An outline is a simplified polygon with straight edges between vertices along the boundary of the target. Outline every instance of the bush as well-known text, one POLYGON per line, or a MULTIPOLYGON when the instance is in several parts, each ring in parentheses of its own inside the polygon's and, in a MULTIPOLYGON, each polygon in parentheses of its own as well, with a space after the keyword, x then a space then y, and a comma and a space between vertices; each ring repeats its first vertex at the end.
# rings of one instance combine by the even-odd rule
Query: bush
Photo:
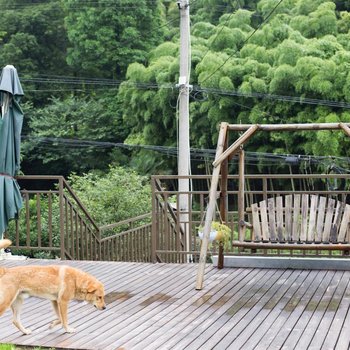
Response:
POLYGON ((102 176, 95 173, 91 172, 82 176, 73 175, 69 177, 69 181, 72 187, 81 201, 83 203, 98 225, 110 224, 134 217, 151 211, 151 188, 149 182, 149 178, 139 175, 134 171, 120 167, 110 167, 110 171, 102 176))

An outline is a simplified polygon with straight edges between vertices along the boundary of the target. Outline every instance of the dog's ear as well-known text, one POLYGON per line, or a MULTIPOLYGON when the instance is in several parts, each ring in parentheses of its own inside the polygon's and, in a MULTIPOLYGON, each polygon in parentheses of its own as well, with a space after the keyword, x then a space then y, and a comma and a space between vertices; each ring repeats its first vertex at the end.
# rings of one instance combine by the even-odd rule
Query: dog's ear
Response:
POLYGON ((96 287, 94 284, 90 283, 87 288, 87 292, 90 293, 91 293, 95 292, 97 288, 96 287))

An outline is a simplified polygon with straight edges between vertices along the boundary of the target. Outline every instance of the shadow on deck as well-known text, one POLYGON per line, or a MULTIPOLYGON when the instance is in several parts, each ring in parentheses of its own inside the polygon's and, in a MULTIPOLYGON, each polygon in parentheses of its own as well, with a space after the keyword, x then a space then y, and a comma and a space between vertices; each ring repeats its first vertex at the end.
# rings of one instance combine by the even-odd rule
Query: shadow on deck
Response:
MULTIPOLYGON (((20 345, 50 347, 69 349, 125 349, 202 349, 326 349, 348 349, 350 341, 350 271, 271 269, 249 268, 226 268, 219 270, 210 265, 206 267, 204 288, 200 291, 195 291, 196 264, 158 264, 111 262, 64 261, 69 265, 80 268, 94 275, 105 283, 107 307, 106 311, 98 311, 85 303, 71 302, 69 312, 70 325, 78 330, 76 334, 65 334, 61 328, 48 329, 48 325, 54 317, 50 301, 33 298, 26 300, 22 316, 23 325, 32 329, 32 335, 23 336, 11 323, 11 314, 9 310, 0 318, 1 342, 20 345)), ((2 261, 0 265, 9 267, 25 264, 51 264, 57 261, 39 260, 2 261)))

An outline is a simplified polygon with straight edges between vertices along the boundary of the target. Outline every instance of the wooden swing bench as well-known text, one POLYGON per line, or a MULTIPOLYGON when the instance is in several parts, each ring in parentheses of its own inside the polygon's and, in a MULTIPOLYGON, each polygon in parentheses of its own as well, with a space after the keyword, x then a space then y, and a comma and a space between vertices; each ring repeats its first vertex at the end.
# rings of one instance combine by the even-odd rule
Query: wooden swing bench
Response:
POLYGON ((251 205, 251 224, 244 222, 240 224, 251 229, 251 235, 250 239, 241 240, 233 242, 233 246, 254 249, 275 249, 298 250, 338 250, 350 252, 350 235, 349 231, 350 211, 350 205, 334 199, 323 196, 303 194, 296 194, 270 198, 251 205))

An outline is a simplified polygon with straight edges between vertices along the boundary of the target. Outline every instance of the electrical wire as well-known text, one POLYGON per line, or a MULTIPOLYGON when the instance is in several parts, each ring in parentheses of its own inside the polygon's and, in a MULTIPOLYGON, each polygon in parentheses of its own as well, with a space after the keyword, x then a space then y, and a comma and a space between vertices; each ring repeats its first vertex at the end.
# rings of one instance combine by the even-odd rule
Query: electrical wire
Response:
MULTIPOLYGON (((58 1, 54 2, 30 2, 32 1, 27 2, 23 2, 20 4, 11 4, 3 5, 0 9, 19 9, 29 7, 34 7, 42 5, 57 5, 55 4, 64 5, 68 5, 69 8, 70 9, 77 8, 79 9, 86 8, 88 4, 92 7, 95 6, 99 6, 96 8, 102 7, 125 8, 130 8, 128 7, 137 8, 140 6, 131 1, 129 2, 134 3, 132 6, 127 4, 121 4, 117 2, 106 1, 100 0, 91 1, 87 0, 84 0, 80 2, 77 1, 73 4, 69 5, 70 4, 61 4, 63 3, 58 1)), ((143 0, 143 2, 147 4, 155 4, 160 3, 156 0, 143 0)))
MULTIPOLYGON (((231 17, 234 12, 232 11, 228 17, 225 22, 221 27, 219 31, 218 31, 211 44, 214 44, 218 37, 226 26, 231 17)), ((206 56, 210 51, 210 49, 209 47, 201 59, 201 63, 203 61, 206 56)), ((236 0, 236 4, 239 4, 238 0, 236 0)))
MULTIPOLYGON (((272 15, 278 7, 284 0, 280 0, 277 4, 270 12, 267 16, 249 36, 244 40, 243 45, 247 43, 250 38, 261 28, 263 24, 267 23, 267 21, 272 15)), ((210 78, 218 71, 222 69, 222 68, 233 56, 236 52, 232 53, 234 54, 229 55, 227 59, 220 65, 207 77, 201 82, 201 85, 210 78)))
MULTIPOLYGON (((121 143, 101 141, 55 137, 40 137, 33 135, 22 135, 22 138, 36 144, 42 144, 51 148, 54 147, 60 147, 61 144, 73 148, 121 148, 129 150, 141 149, 163 153, 170 156, 178 157, 178 147, 151 145, 136 145, 121 143)), ((297 159, 299 163, 320 163, 327 164, 332 163, 334 167, 337 166, 337 171, 345 170, 334 163, 344 162, 350 165, 350 157, 305 155, 295 154, 279 154, 263 152, 257 152, 245 151, 245 158, 251 162, 267 162, 271 164, 281 163, 285 164, 288 158, 293 158, 297 159)), ((207 158, 211 159, 215 159, 216 149, 208 149, 190 148, 191 159, 198 158, 203 159, 207 158)), ((237 155, 232 158, 236 161, 237 155)))
MULTIPOLYGON (((165 84, 158 84, 154 82, 147 83, 135 82, 124 80, 117 80, 97 78, 81 78, 52 76, 48 77, 43 75, 44 76, 30 77, 25 77, 21 78, 21 82, 25 82, 39 84, 56 84, 71 85, 70 89, 63 91, 70 91, 75 90, 74 85, 93 86, 103 86, 102 90, 109 88, 116 88, 123 84, 123 88, 142 89, 175 89, 176 85, 171 83, 165 84)), ((231 91, 213 88, 202 88, 194 84, 192 91, 195 93, 201 93, 224 96, 237 96, 247 98, 252 98, 274 100, 285 102, 304 104, 317 105, 349 109, 350 107, 350 103, 345 102, 319 99, 314 99, 295 96, 280 95, 261 93, 244 93, 237 91, 231 91)), ((52 90, 47 89, 43 90, 33 89, 29 89, 25 91, 38 92, 61 91, 56 89, 52 90)), ((80 91, 87 91, 85 90, 77 90, 80 91)))
POLYGON ((244 93, 237 91, 226 91, 221 89, 209 88, 201 88, 197 86, 193 86, 193 91, 200 92, 204 92, 208 94, 212 94, 228 96, 237 96, 263 99, 280 100, 278 101, 297 103, 304 104, 321 105, 333 107, 350 108, 350 103, 327 100, 305 98, 294 96, 279 95, 260 93, 244 93))

